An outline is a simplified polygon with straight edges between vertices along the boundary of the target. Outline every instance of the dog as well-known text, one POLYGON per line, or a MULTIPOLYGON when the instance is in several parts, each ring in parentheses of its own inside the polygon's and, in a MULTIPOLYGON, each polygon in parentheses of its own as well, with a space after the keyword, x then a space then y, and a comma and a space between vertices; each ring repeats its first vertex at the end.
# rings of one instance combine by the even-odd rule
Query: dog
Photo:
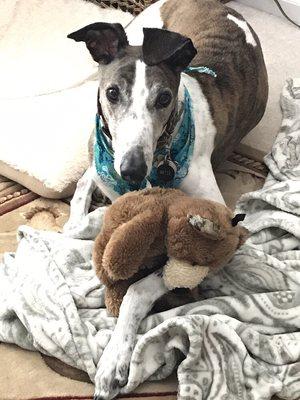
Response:
MULTIPOLYGON (((264 113, 268 95, 268 78, 259 39, 251 27, 240 14, 215 0, 159 0, 145 10, 124 29, 120 24, 94 23, 72 33, 67 37, 85 43, 93 59, 99 63, 98 116, 95 137, 91 138, 89 146, 91 166, 79 181, 71 206, 71 212, 67 228, 71 230, 88 211, 91 192, 98 187, 112 202, 125 191, 157 184, 157 179, 167 187, 177 187, 192 196, 207 198, 224 204, 223 198, 217 185, 213 170, 226 158, 245 135, 258 124, 264 113), (182 125, 189 122, 190 134, 188 143, 182 135, 182 125), (187 148, 186 154, 181 155, 181 147, 187 148), (177 149, 172 149, 173 143, 177 143, 177 149)), ((167 293, 159 270, 132 285, 123 299, 117 324, 111 338, 102 355, 96 377, 95 399, 106 399, 116 396, 127 381, 129 366, 139 324, 151 309, 155 301, 167 293)))

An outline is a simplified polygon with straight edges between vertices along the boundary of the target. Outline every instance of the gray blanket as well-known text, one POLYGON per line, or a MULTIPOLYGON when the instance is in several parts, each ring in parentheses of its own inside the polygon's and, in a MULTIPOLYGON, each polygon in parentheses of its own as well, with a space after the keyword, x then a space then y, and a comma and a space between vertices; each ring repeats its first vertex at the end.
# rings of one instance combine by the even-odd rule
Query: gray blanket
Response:
MULTIPOLYGON (((250 238, 224 270, 202 283, 203 300, 147 317, 140 326, 138 340, 131 360, 129 380, 122 392, 129 392, 146 379, 163 379, 178 366, 179 399, 256 400, 269 399, 275 394, 286 399, 300 399, 300 133, 300 80, 290 80, 284 88, 282 97, 283 123, 271 153, 265 159, 270 171, 264 187, 260 190, 243 196, 238 205, 238 212, 247 212, 245 224, 252 234, 250 238)), ((39 231, 22 225, 19 230, 19 244, 16 253, 6 253, 0 269, 0 341, 16 344, 27 349, 54 356, 70 365, 85 370, 94 381, 98 362, 117 321, 108 316, 104 307, 103 288, 96 277, 91 265, 92 240, 100 228, 105 208, 99 208, 88 215, 74 238, 62 234, 39 231)))

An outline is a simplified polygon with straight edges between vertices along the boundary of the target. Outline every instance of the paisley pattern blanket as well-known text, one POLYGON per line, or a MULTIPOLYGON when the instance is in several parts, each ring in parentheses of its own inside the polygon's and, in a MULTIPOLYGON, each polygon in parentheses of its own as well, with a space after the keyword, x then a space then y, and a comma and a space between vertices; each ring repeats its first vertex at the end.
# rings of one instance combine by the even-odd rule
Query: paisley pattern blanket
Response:
MULTIPOLYGON (((158 314, 148 316, 141 324, 137 342, 132 357, 128 384, 122 389, 123 393, 129 392, 145 379, 161 379, 167 376, 177 367, 180 399, 256 400, 270 399, 274 394, 283 399, 300 399, 300 80, 290 79, 284 88, 281 100, 283 115, 283 123, 272 150, 265 160, 270 171, 263 189, 244 195, 240 200, 237 211, 247 213, 245 224, 251 233, 251 237, 226 268, 217 275, 204 281, 201 286, 202 300, 158 314)), ((117 321, 108 316, 104 307, 103 288, 94 274, 91 264, 93 239, 100 228, 105 208, 99 208, 86 216, 75 235, 39 231, 24 226, 19 229, 19 244, 16 253, 5 254, 0 270, 0 341, 16 344, 26 349, 37 350, 83 370, 94 380, 98 362, 117 321)))

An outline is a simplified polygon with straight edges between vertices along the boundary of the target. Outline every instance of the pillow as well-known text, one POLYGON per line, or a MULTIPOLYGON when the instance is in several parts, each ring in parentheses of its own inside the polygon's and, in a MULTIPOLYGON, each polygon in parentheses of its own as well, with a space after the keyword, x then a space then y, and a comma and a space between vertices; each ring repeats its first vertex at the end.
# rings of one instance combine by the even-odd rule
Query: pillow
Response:
POLYGON ((67 38, 67 34, 88 24, 98 21, 119 22, 126 26, 132 19, 132 15, 115 9, 102 9, 97 5, 81 0, 2 0, 0 19, 0 115, 0 173, 45 197, 56 198, 66 197, 73 193, 77 181, 88 166, 88 140, 93 130, 96 110, 97 82, 97 65, 90 56, 84 43, 75 43, 67 38))

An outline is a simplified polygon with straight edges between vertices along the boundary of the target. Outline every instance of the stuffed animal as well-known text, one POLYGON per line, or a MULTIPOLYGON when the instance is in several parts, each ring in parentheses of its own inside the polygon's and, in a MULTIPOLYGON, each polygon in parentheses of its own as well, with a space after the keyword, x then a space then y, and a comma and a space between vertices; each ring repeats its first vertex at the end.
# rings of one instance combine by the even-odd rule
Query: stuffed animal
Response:
POLYGON ((113 316, 118 316, 120 306, 123 298, 130 285, 156 269, 164 265, 164 280, 168 288, 172 289, 178 287, 195 288, 209 272, 215 271, 227 264, 236 250, 247 239, 247 230, 236 223, 243 219, 243 215, 237 215, 234 219, 230 209, 223 205, 209 200, 189 197, 180 190, 172 189, 151 188, 127 193, 115 201, 108 209, 105 214, 102 230, 95 240, 93 255, 93 261, 97 276, 106 287, 105 298, 106 307, 113 316))

